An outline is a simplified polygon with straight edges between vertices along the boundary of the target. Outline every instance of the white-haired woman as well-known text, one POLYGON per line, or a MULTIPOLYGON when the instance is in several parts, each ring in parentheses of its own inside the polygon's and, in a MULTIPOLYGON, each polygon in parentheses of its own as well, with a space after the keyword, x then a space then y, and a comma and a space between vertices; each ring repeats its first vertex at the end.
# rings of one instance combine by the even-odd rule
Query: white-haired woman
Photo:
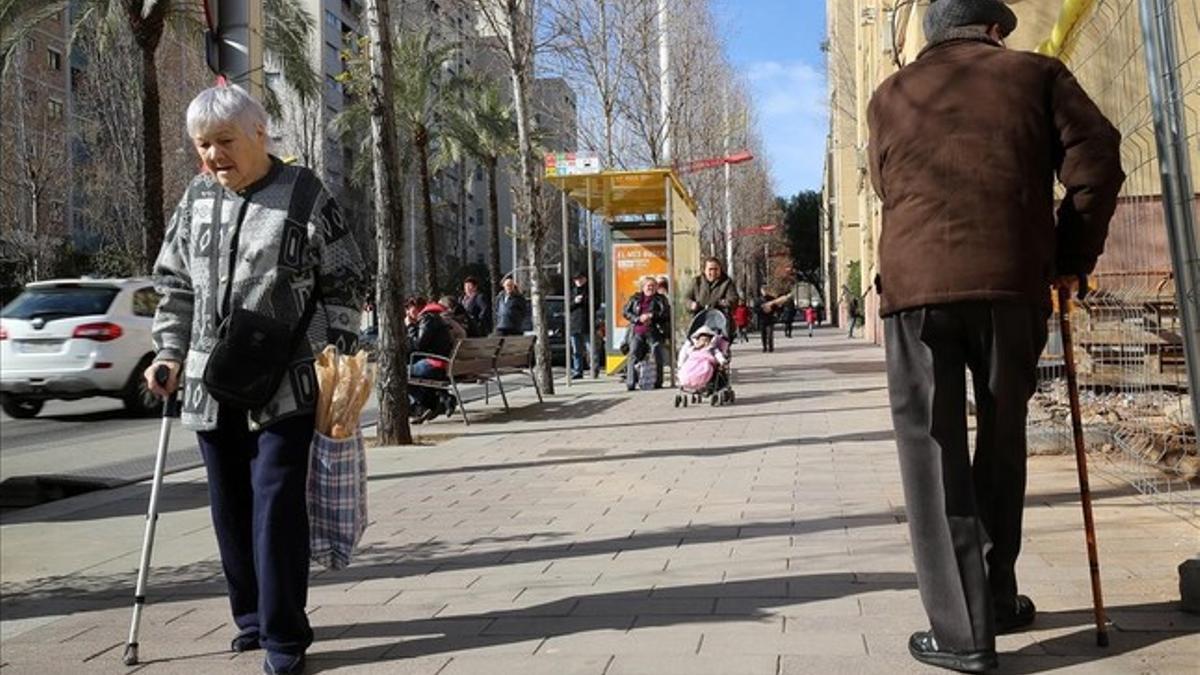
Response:
POLYGON ((265 673, 301 673, 313 635, 305 613, 309 567, 309 538, 305 499, 308 449, 314 430, 314 407, 317 391, 312 355, 324 344, 336 344, 343 352, 356 348, 364 264, 337 205, 315 174, 305 167, 286 165, 268 153, 267 116, 262 106, 238 86, 219 86, 202 91, 188 106, 186 125, 202 165, 172 216, 154 269, 162 296, 152 329, 158 357, 144 375, 154 391, 165 396, 182 385, 182 425, 197 432, 207 471, 213 520, 237 630, 230 647, 236 652, 265 648, 265 673))

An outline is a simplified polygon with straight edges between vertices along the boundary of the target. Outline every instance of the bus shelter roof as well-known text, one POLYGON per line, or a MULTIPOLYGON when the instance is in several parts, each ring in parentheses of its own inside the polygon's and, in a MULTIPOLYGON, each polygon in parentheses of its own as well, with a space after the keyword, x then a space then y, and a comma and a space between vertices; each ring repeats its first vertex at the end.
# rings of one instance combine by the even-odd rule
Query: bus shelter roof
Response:
POLYGON ((623 216, 660 215, 667 213, 667 196, 664 186, 664 181, 670 181, 672 188, 695 214, 697 204, 671 169, 663 168, 631 171, 607 171, 591 174, 559 176, 547 176, 545 180, 566 193, 570 200, 607 219, 611 219, 623 216))

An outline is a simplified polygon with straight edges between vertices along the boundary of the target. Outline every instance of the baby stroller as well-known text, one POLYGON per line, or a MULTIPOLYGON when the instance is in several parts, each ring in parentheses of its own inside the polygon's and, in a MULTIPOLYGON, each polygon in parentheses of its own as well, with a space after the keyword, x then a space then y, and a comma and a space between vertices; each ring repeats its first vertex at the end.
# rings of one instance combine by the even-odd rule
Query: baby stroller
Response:
POLYGON ((731 405, 735 400, 735 393, 731 385, 730 318, 722 311, 709 309, 698 313, 694 318, 687 332, 687 344, 681 351, 677 369, 682 372, 687 370, 686 363, 694 350, 714 350, 717 364, 706 381, 681 382, 680 390, 675 397, 675 407, 687 407, 691 403, 699 403, 706 399, 714 406, 731 405), (707 344, 702 344, 705 335, 709 336, 707 344))

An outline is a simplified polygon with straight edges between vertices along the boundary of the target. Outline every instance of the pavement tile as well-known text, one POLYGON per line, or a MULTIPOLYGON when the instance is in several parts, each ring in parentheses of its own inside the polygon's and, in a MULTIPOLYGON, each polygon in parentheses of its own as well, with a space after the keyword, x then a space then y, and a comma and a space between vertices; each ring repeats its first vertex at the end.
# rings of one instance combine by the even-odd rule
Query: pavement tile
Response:
MULTIPOLYGON (((810 341, 788 342, 770 357, 742 347, 737 354, 739 406, 674 412, 669 391, 628 395, 611 381, 584 382, 551 400, 562 419, 538 419, 531 391, 513 394, 514 415, 486 415, 469 428, 440 419, 419 433, 452 434, 427 447, 372 449, 371 524, 353 565, 341 571, 313 568, 309 607, 317 638, 309 671, 414 675, 630 675, 754 675, 935 672, 907 657, 907 635, 928 625, 917 592, 882 372, 830 377, 822 361, 879 364, 882 351, 827 332, 810 341)), ((1032 630, 998 639, 1004 672, 1193 674, 1200 659, 1197 619, 1177 612, 1176 564, 1195 553, 1195 528, 1139 500, 1098 473, 1093 484, 1106 600, 1112 621, 1112 648, 1098 651, 1090 624, 1090 594, 1076 499, 1073 461, 1065 455, 1030 458, 1030 486, 1019 581, 1042 610, 1032 630)), ((59 503, 52 516, 32 524, 2 525, 4 563, 0 570, 0 669, 6 673, 129 673, 119 662, 141 533, 138 515, 77 520, 59 503)), ((225 650, 232 630, 206 512, 197 508, 165 514, 142 636, 145 673, 258 673, 261 655, 230 656, 225 650)), ((114 514, 140 514, 145 508, 114 492, 101 506, 114 514)), ((202 487, 202 471, 186 478, 202 487)))

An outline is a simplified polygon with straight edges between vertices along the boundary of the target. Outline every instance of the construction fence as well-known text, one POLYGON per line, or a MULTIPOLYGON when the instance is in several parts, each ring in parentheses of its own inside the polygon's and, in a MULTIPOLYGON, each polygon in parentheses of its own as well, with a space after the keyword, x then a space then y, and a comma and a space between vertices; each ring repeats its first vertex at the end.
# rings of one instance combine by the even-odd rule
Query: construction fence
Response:
MULTIPOLYGON (((1096 0, 1075 26, 1059 55, 1122 133, 1122 161, 1127 177, 1105 251, 1084 298, 1070 307, 1085 432, 1094 455, 1093 468, 1121 478, 1163 507, 1200 528, 1200 460, 1189 388, 1186 340, 1197 339, 1185 326, 1171 250, 1181 244, 1171 234, 1170 206, 1163 195, 1181 195, 1194 222, 1200 220, 1190 182, 1200 156, 1200 3, 1195 0, 1096 0), (1164 124, 1186 138, 1184 161, 1164 178, 1160 144, 1164 124), (1151 73, 1147 49, 1174 81, 1167 91, 1176 93, 1174 107, 1150 86, 1168 81, 1151 73), (1147 21, 1159 22, 1159 38, 1147 29, 1147 21)), ((1031 453, 1069 451, 1072 442, 1059 323, 1052 317, 1048 344, 1040 366, 1040 386, 1030 406, 1029 435, 1031 453)))

